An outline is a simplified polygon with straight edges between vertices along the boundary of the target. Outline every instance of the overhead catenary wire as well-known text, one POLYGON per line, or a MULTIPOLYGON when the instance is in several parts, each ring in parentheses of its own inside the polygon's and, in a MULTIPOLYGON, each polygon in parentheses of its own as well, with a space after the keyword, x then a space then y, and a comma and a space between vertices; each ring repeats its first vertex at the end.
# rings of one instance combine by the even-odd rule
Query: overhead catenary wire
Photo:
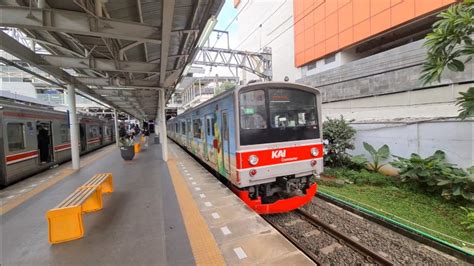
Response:
MULTIPOLYGON (((274 11, 261 22, 259 23, 258 27, 257 27, 249 34, 245 37, 243 41, 242 41, 237 45, 235 49, 237 49, 249 38, 259 29, 263 27, 261 26, 267 21, 279 10, 280 10, 287 1, 288 0, 286 0, 280 4, 274 11)), ((287 18, 286 22, 288 20, 287 18)))

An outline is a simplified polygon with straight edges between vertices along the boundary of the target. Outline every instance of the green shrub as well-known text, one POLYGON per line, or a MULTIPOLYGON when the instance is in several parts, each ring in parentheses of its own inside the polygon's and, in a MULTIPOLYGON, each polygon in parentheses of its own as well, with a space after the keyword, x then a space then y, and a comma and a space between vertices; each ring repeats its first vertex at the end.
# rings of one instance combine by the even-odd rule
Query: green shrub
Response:
POLYGON ((396 185, 397 180, 392 177, 385 176, 379 173, 371 172, 365 169, 359 171, 345 168, 325 168, 324 175, 329 176, 336 177, 336 178, 345 180, 348 182, 358 185, 386 186, 391 185, 396 185))
POLYGON ((422 188, 430 192, 437 193, 447 199, 465 199, 470 201, 474 201, 474 177, 468 175, 463 169, 454 167, 454 165, 445 162, 445 152, 437 150, 433 155, 423 159, 417 154, 412 154, 410 158, 405 158, 397 156, 393 156, 398 159, 390 164, 400 169, 400 177, 402 181, 414 181, 422 188))
POLYGON ((353 142, 356 131, 348 123, 348 121, 344 120, 342 114, 339 119, 335 119, 327 118, 323 125, 323 137, 325 141, 325 149, 324 164, 327 166, 333 167, 346 165, 350 163, 350 156, 345 150, 353 150, 354 146, 353 142))
POLYGON ((353 165, 356 168, 363 168, 367 166, 368 164, 370 165, 370 169, 376 172, 379 172, 381 168, 386 164, 381 163, 388 159, 390 155, 390 150, 388 146, 386 144, 381 147, 377 150, 371 145, 366 142, 363 142, 364 149, 370 154, 372 160, 373 161, 369 164, 368 160, 363 156, 365 155, 359 155, 353 156, 351 157, 351 161, 353 165))
POLYGON ((470 230, 474 230, 474 208, 469 208, 461 207, 461 209, 463 209, 465 211, 466 215, 462 220, 461 224, 466 226, 466 229, 470 230))

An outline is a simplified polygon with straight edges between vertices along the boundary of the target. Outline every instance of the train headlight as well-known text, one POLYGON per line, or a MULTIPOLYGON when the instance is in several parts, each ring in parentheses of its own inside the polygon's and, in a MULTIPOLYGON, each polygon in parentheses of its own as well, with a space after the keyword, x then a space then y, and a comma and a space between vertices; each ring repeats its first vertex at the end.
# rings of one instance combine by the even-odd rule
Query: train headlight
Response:
POLYGON ((248 159, 248 162, 252 165, 254 166, 258 164, 259 160, 259 158, 255 155, 250 155, 248 159))
POLYGON ((319 155, 319 149, 315 148, 312 148, 311 150, 311 154, 314 158, 315 157, 319 155))

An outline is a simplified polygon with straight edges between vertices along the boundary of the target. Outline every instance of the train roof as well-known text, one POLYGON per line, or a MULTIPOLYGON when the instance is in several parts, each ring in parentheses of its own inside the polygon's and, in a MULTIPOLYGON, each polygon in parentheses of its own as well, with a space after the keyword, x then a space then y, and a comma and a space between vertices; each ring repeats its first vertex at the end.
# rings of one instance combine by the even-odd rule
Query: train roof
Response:
MULTIPOLYGON (((19 102, 13 101, 8 99, 0 98, 0 112, 7 109, 14 110, 23 110, 33 112, 40 112, 52 114, 62 115, 66 116, 67 112, 55 110, 50 106, 31 103, 25 102, 19 102)), ((111 119, 102 118, 95 116, 88 115, 79 113, 77 118, 81 118, 94 119, 104 121, 110 121, 111 119)))
MULTIPOLYGON (((187 110, 181 114, 177 116, 178 117, 185 114, 191 113, 199 108, 201 108, 207 105, 209 105, 231 94, 239 92, 241 89, 255 87, 265 86, 266 84, 271 85, 284 86, 284 85, 292 87, 305 87, 308 89, 315 90, 318 94, 320 93, 319 89, 307 86, 308 85, 303 84, 288 82, 270 81, 267 81, 263 82, 256 82, 244 85, 242 85, 236 86, 217 95, 207 101, 204 102, 198 105, 187 110)), ((176 117, 174 117, 168 120, 169 121, 173 121, 176 117)))

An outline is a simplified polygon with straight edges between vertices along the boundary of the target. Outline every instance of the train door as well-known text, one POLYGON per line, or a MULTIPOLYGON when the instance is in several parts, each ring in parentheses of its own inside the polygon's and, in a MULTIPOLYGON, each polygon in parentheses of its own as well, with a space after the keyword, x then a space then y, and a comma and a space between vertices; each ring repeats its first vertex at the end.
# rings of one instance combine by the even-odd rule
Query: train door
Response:
POLYGON ((223 162, 224 168, 227 173, 230 173, 230 151, 229 132, 229 128, 227 111, 224 109, 221 113, 222 128, 221 129, 222 149, 223 162))
POLYGON ((37 139, 39 155, 39 163, 42 164, 51 162, 54 160, 53 155, 53 142, 52 125, 52 121, 37 121, 36 123, 37 135, 37 139))
POLYGON ((186 145, 189 150, 191 147, 191 141, 193 136, 192 133, 191 120, 189 119, 187 120, 186 131, 187 132, 186 139, 186 145))
POLYGON ((104 133, 103 126, 99 126, 99 141, 100 145, 103 145, 104 139, 104 133))
POLYGON ((80 142, 81 152, 86 151, 87 146, 86 129, 86 125, 84 124, 79 124, 80 134, 80 142))

